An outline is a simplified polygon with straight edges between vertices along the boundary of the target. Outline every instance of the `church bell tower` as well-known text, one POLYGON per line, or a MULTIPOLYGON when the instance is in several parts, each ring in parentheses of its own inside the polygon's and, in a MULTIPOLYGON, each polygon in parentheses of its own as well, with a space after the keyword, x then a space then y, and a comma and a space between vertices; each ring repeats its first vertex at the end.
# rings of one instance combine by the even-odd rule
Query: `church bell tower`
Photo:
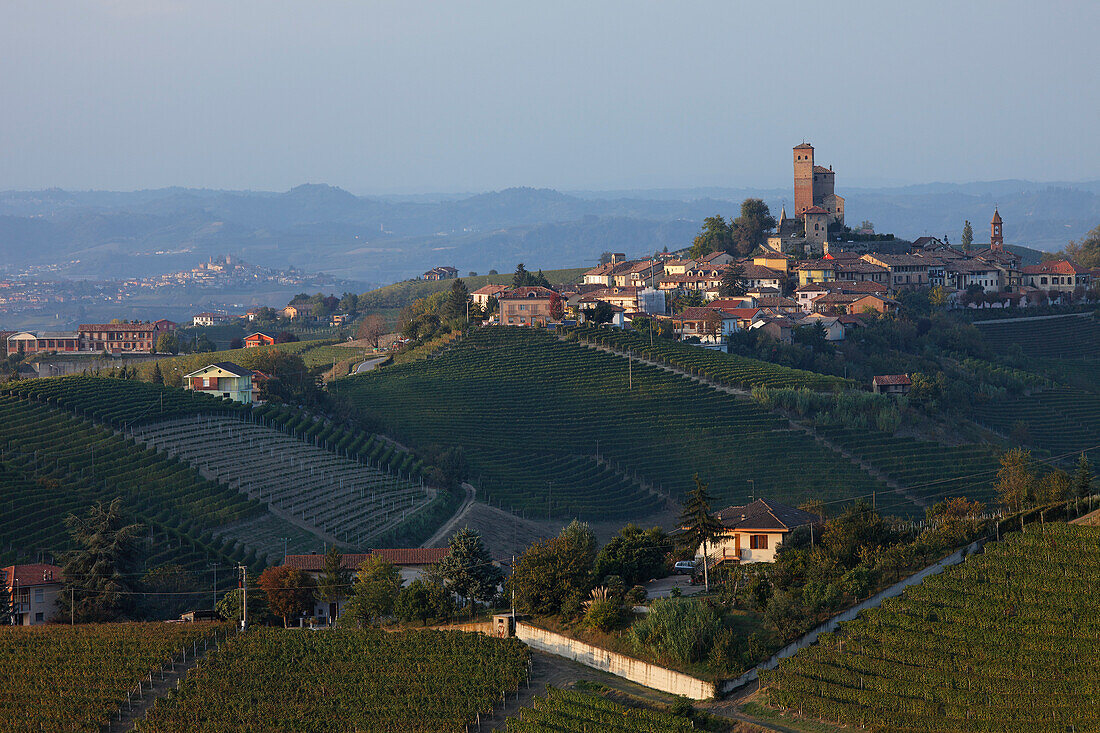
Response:
POLYGON ((1001 218, 997 209, 995 207, 995 212, 991 221, 990 245, 990 249, 995 250, 1003 250, 1004 243, 1003 240, 1003 223, 1001 218))

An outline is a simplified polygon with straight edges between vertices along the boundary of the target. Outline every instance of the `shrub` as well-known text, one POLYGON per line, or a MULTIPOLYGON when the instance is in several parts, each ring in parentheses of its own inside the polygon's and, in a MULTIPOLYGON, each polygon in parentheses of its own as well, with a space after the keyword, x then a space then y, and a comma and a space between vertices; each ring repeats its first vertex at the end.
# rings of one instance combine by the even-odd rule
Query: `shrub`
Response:
POLYGON ((721 619, 712 607, 702 602, 684 599, 662 599, 654 602, 645 618, 634 624, 630 632, 630 639, 636 648, 649 650, 658 656, 682 663, 690 663, 704 660, 722 628, 721 619))

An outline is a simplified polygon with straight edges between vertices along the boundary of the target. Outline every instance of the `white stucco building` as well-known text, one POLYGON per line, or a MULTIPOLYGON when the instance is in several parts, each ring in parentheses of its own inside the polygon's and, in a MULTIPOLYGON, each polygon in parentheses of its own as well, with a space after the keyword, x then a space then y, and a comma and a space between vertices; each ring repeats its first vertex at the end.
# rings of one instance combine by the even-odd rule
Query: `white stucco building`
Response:
MULTIPOLYGON (((710 568, 725 561, 739 564, 759 562, 774 562, 776 553, 786 537, 797 528, 805 525, 821 523, 821 518, 813 514, 769 500, 760 499, 743 506, 732 506, 715 513, 716 518, 723 524, 723 532, 708 544, 706 555, 710 568)), ((696 553, 697 560, 702 560, 705 555, 701 544, 696 553)))

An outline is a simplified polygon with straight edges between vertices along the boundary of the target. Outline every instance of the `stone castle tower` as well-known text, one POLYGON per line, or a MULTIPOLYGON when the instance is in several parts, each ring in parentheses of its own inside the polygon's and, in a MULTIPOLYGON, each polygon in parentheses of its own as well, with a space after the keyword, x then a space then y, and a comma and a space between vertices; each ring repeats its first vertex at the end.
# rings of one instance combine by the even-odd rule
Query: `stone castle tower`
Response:
POLYGON ((807 210, 819 207, 830 214, 832 221, 844 225, 844 198, 835 194, 835 172, 830 168, 814 165, 814 149, 812 145, 805 142, 793 148, 795 200, 794 215, 801 219, 807 210))

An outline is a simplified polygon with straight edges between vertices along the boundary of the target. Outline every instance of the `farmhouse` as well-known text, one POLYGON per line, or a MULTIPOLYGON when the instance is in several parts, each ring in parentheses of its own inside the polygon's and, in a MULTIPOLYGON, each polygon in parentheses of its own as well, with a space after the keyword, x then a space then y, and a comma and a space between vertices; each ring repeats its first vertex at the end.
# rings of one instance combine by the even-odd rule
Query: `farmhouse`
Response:
POLYGON ((254 348, 269 345, 274 345, 275 341, 274 337, 268 335, 261 332, 255 332, 245 337, 243 341, 245 348, 254 348))
POLYGON ((231 362, 222 362, 209 365, 183 376, 183 389, 205 392, 234 400, 246 404, 253 402, 253 387, 252 380, 253 372, 231 362))
MULTIPOLYGON (((378 555, 397 568, 403 581, 408 583, 416 579, 426 566, 439 562, 450 553, 450 548, 376 548, 367 553, 353 553, 341 555, 341 569, 354 574, 365 560, 378 555)), ((296 568, 303 571, 315 581, 321 576, 324 568, 325 555, 313 553, 301 555, 288 555, 284 561, 284 566, 296 568)), ((332 602, 317 600, 313 615, 324 623, 339 618, 342 604, 340 600, 332 602)))
POLYGON ((716 512, 715 516, 723 526, 722 531, 706 546, 706 555, 702 545, 696 550, 696 557, 700 559, 705 557, 710 567, 722 563, 744 564, 758 562, 774 562, 776 552, 790 533, 799 527, 822 523, 821 517, 771 500, 759 499, 745 506, 732 506, 716 512))
POLYGON ((75 352, 79 350, 79 332, 60 332, 44 331, 42 332, 18 332, 11 335, 7 338, 7 355, 21 354, 29 355, 53 351, 62 352, 75 352))
POLYGON ((218 323, 222 323, 228 321, 228 317, 224 314, 208 312, 203 312, 193 316, 192 323, 196 326, 212 326, 218 323))
POLYGON ((446 279, 456 278, 458 274, 457 269, 451 266, 438 266, 424 273, 423 278, 426 280, 430 280, 434 281, 446 279))
POLYGON ((473 303, 484 309, 489 305, 490 298, 499 300, 502 295, 508 291, 508 286, 495 284, 489 284, 475 290, 471 294, 471 299, 473 303))
POLYGON ((55 611, 59 593, 62 587, 63 579, 62 568, 51 564, 36 563, 38 564, 14 565, 0 569, 0 580, 2 580, 5 596, 12 607, 15 625, 29 626, 47 623, 55 611))
POLYGON ((553 320, 551 316, 551 304, 554 298, 561 298, 554 290, 540 286, 523 286, 510 290, 499 297, 499 313, 500 323, 506 325, 520 325, 524 326, 543 325, 553 320))
POLYGON ((881 375, 873 377, 872 384, 872 389, 875 394, 891 394, 904 395, 909 393, 912 384, 910 378, 907 374, 899 374, 897 375, 881 375))

